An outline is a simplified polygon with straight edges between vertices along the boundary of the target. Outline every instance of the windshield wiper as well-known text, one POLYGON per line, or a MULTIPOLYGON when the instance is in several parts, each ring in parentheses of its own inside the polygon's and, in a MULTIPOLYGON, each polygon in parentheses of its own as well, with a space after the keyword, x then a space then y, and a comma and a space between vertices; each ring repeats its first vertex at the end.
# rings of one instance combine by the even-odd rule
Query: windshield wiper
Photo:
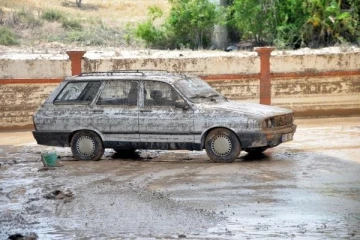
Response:
POLYGON ((190 99, 197 98, 211 98, 219 96, 219 94, 212 94, 208 95, 198 94, 197 95, 190 97, 190 99))
POLYGON ((220 95, 218 94, 212 94, 208 96, 205 97, 209 98, 218 97, 220 95))
POLYGON ((208 97, 200 94, 197 94, 197 95, 190 97, 190 99, 199 98, 206 98, 208 97))

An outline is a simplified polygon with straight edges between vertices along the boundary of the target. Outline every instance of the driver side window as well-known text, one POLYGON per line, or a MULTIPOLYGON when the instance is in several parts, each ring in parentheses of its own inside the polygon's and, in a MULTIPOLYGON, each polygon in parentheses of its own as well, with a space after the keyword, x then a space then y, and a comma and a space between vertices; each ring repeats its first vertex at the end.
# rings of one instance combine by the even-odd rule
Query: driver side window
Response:
POLYGON ((175 107, 175 102, 180 99, 182 99, 176 91, 168 84, 163 82, 149 81, 145 81, 144 84, 144 105, 150 107, 148 106, 175 107))

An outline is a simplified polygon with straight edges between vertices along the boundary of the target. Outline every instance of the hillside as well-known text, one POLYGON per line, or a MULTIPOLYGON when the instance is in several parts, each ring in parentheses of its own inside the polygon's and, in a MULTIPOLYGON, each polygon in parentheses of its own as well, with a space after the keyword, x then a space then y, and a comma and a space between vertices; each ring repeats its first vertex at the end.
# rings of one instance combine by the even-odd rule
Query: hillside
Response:
POLYGON ((156 5, 166 13, 169 9, 168 0, 83 0, 81 8, 76 7, 75 0, 49 0, 45 1, 39 0, 0 0, 0 39, 3 38, 7 41, 14 40, 17 46, 28 47, 55 47, 69 46, 78 47, 93 46, 112 47, 137 48, 143 45, 131 36, 131 32, 136 24, 146 19, 148 6, 156 5))

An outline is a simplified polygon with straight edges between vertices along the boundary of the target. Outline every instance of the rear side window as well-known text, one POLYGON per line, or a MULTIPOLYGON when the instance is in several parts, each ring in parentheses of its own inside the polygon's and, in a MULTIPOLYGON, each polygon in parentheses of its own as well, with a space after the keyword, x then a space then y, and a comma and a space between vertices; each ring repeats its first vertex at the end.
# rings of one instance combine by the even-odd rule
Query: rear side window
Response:
POLYGON ((98 100, 97 104, 100 105, 118 105, 135 106, 137 105, 138 93, 138 89, 139 85, 137 81, 125 80, 115 80, 111 81, 107 81, 105 86, 98 100))
POLYGON ((60 93, 55 100, 54 103, 59 104, 66 104, 70 103, 77 104, 88 104, 92 101, 99 89, 102 82, 96 81, 92 82, 76 82, 68 83, 60 93))

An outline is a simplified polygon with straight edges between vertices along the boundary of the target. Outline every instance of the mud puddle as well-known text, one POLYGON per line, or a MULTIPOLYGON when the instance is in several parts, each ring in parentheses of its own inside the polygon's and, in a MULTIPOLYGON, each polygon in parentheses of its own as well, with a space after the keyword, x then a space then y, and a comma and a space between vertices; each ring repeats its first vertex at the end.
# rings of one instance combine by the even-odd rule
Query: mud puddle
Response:
POLYGON ((0 239, 4 239, 13 234, 29 235, 35 233, 39 239, 108 239, 112 238, 137 239, 317 239, 360 239, 360 211, 360 129, 354 120, 347 124, 331 121, 332 126, 325 126, 316 121, 298 129, 294 141, 266 151, 263 155, 252 157, 243 152, 234 164, 211 164, 204 152, 170 151, 140 151, 131 156, 119 155, 108 149, 100 162, 74 161, 69 149, 43 147, 32 144, 19 146, 0 146, 0 239), (52 170, 38 171, 42 166, 39 155, 45 151, 55 151, 60 157, 60 166, 52 170), (61 191, 71 199, 59 197, 58 191, 61 191), (45 198, 49 194, 54 197, 45 198))

